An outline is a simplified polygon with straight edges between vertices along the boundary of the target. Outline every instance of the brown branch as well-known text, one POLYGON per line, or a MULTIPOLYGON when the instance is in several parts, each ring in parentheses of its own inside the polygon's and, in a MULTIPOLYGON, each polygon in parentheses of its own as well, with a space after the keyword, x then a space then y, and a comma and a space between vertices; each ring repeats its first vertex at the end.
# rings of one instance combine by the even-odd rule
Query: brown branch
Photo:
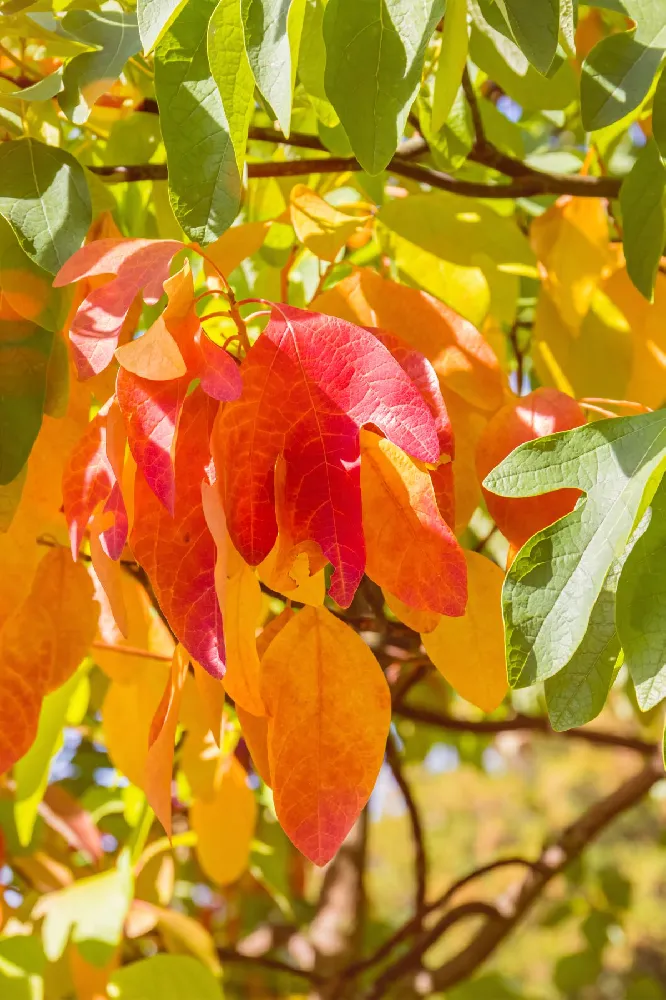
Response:
POLYGON ((217 949, 218 957, 222 963, 240 963, 301 978, 313 983, 321 982, 321 977, 312 970, 302 969, 266 955, 247 955, 231 948, 221 947, 217 949))
POLYGON ((620 735, 595 729, 577 728, 555 733, 550 726, 547 718, 538 716, 517 715, 509 719, 493 720, 469 720, 457 718, 437 710, 401 704, 395 708, 396 715, 404 718, 456 732, 469 732, 481 735, 490 735, 512 731, 529 731, 562 737, 583 740, 596 745, 614 748, 628 749, 650 757, 655 751, 655 744, 638 738, 620 735))
POLYGON ((386 759, 403 798, 411 826, 414 855, 414 875, 415 881, 414 918, 420 924, 426 905, 428 862, 425 846, 424 832, 419 811, 408 783, 403 773, 399 756, 393 735, 391 734, 387 743, 386 754, 386 759))
MULTIPOLYGON (((476 198, 510 199, 544 195, 568 194, 583 197, 617 198, 622 182, 621 178, 555 174, 534 171, 521 164, 522 172, 509 184, 498 184, 463 180, 396 155, 388 165, 387 171, 397 176, 413 180, 439 190, 476 198)), ((277 162, 256 162, 247 164, 248 178, 299 176, 313 174, 354 172, 363 169, 354 157, 320 157, 277 162)), ((145 180, 158 181, 167 179, 167 164, 139 164, 135 165, 94 165, 86 168, 110 183, 123 183, 145 180)), ((483 164, 505 173, 508 168, 501 153, 496 162, 483 164)), ((506 158, 514 166, 516 161, 506 158)), ((476 162, 481 162, 476 154, 476 162)))
POLYGON ((604 798, 596 802, 561 834, 554 843, 545 846, 540 856, 538 866, 533 866, 520 884, 516 886, 512 897, 504 900, 501 913, 494 917, 490 916, 468 946, 431 974, 432 992, 448 990, 474 973, 490 956, 511 932, 535 903, 551 880, 567 868, 609 824, 641 801, 656 782, 664 777, 664 769, 660 754, 653 754, 642 769, 604 798))
POLYGON ((462 85, 465 97, 471 113, 476 145, 480 147, 486 144, 486 138, 480 109, 467 64, 463 70, 462 79, 462 85))

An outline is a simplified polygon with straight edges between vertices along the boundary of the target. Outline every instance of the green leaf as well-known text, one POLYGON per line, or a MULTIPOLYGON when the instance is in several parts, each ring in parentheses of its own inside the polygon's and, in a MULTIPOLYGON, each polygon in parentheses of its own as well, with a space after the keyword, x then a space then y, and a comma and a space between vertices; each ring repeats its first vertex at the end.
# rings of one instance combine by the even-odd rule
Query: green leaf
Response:
POLYGON ((245 160, 248 130, 254 109, 254 77, 246 54, 239 0, 219 0, 209 23, 208 32, 208 55, 211 71, 218 88, 228 123, 239 173, 242 174, 245 160))
POLYGON ((620 193, 625 254, 628 273, 635 286, 648 301, 653 302, 656 277, 666 237, 666 216, 664 208, 664 196, 666 185, 666 171, 655 141, 649 141, 640 152, 631 171, 624 181, 620 193))
POLYGON ((124 922, 133 896, 134 883, 129 853, 126 849, 118 858, 117 867, 96 875, 80 879, 67 888, 47 894, 40 899, 34 912, 34 917, 43 916, 42 939, 46 956, 50 962, 55 962, 62 956, 70 938, 85 959, 92 964, 100 967, 106 964, 122 939, 124 922))
POLYGON ((41 943, 38 937, 17 935, 0 939, 0 996, 5 1000, 44 1000, 44 976, 46 963, 41 943))
MULTIPOLYGON (((270 106, 284 134, 289 135, 291 118, 293 85, 292 55, 289 33, 290 6, 293 0, 241 0, 241 6, 246 52, 258 89, 270 106)), ((298 5, 301 16, 301 29, 304 6, 299 0, 298 5)), ((293 63, 297 65, 298 51, 293 53, 293 63)), ((300 40, 300 31, 296 32, 300 40)))
POLYGON ((559 0, 497 0, 497 4, 502 12, 516 43, 532 65, 540 72, 545 75, 551 67, 557 49, 559 29, 559 0))
POLYGON ((26 847, 31 841, 38 810, 48 783, 51 760, 62 745, 62 730, 67 717, 69 703, 87 671, 77 671, 63 686, 45 697, 42 705, 36 739, 26 755, 19 760, 13 769, 16 786, 14 802, 14 815, 19 842, 26 847))
POLYGON ((538 111, 564 109, 578 97, 578 86, 575 72, 571 63, 556 56, 549 77, 545 77, 533 67, 518 46, 499 29, 501 24, 490 23, 484 15, 491 12, 492 8, 482 10, 477 0, 469 0, 469 7, 472 17, 472 30, 470 36, 470 54, 473 62, 501 87, 503 91, 525 109, 538 111))
POLYGON ((666 161, 666 72, 662 71, 656 86, 653 98, 652 119, 652 136, 659 150, 662 160, 666 161))
POLYGON ((119 77, 128 59, 141 50, 141 43, 135 14, 112 11, 99 12, 80 10, 73 10, 66 14, 62 21, 62 26, 69 35, 89 46, 94 46, 95 50, 77 55, 66 64, 63 75, 63 91, 58 98, 60 106, 68 118, 77 125, 86 122, 95 103, 119 77))
POLYGON ((170 197, 176 218, 190 239, 205 245, 217 239, 232 223, 238 211, 240 199, 240 178, 228 121, 216 83, 212 77, 207 54, 208 24, 216 5, 215 0, 197 0, 185 7, 162 40, 155 53, 155 85, 168 164, 170 197))
POLYGON ((18 476, 27 461, 41 426, 46 396, 49 365, 54 338, 54 334, 27 321, 15 321, 0 320, 0 370, 2 374, 0 384, 0 485, 8 485, 18 476))
POLYGON ((0 293, 4 319, 12 319, 15 314, 53 332, 61 331, 65 322, 71 299, 71 294, 52 287, 52 275, 39 266, 25 253, 9 223, 0 215, 0 293))
POLYGON ((48 272, 55 273, 82 244, 91 221, 90 197, 83 169, 76 159, 64 150, 46 145, 33 139, 26 138, 3 143, 0 147, 0 214, 9 222, 28 256, 48 272))
POLYGON ((647 528, 637 541, 627 559, 620 578, 617 595, 617 626, 627 666, 635 687, 639 707, 644 711, 651 709, 666 696, 666 559, 666 480, 662 480, 652 500, 647 528))
POLYGON ((576 28, 578 0, 560 0, 559 7, 559 20, 560 38, 563 46, 568 57, 575 57, 576 53, 575 34, 576 28))
POLYGON ((220 986, 210 970, 192 957, 160 954, 147 959, 124 966, 113 974, 108 989, 109 997, 113 1000, 222 1000, 220 986))
POLYGON ((182 9, 189 0, 138 0, 136 8, 139 33, 145 54, 150 53, 160 40, 182 9))
POLYGON ((434 29, 443 14, 444 0, 429 0, 416 4, 408 0, 329 0, 324 19, 324 36, 327 52, 325 78, 326 92, 348 136, 357 159, 370 175, 378 174, 386 168, 402 135, 409 110, 418 90, 426 47, 434 29))
POLYGON ((590 131, 602 128, 621 119, 638 106, 647 95, 666 48, 666 6, 651 0, 625 0, 626 13, 637 23, 631 30, 607 36, 595 45, 583 63, 581 82, 581 114, 584 127, 590 131))
POLYGON ((441 36, 441 46, 435 80, 432 108, 431 128, 437 133, 446 123, 458 92, 462 75, 466 62, 468 50, 467 0, 448 0, 441 36))
POLYGON ((642 415, 601 421, 568 432, 542 437, 516 448, 487 478, 484 486, 502 496, 534 496, 562 488, 576 488, 587 494, 570 514, 536 534, 521 548, 505 580, 503 593, 508 675, 512 686, 526 686, 554 675, 569 662, 585 637, 590 619, 613 560, 624 551, 648 491, 655 489, 666 458, 666 410, 642 415))
POLYGON ((25 465, 17 477, 7 484, 0 486, 0 533, 6 533, 10 528, 17 509, 20 502, 27 474, 27 465, 25 465))
POLYGON ((556 674, 545 681, 544 689, 549 719, 554 730, 561 731, 586 724, 597 716, 603 708, 614 677, 615 669, 621 649, 615 623, 615 597, 622 563, 617 559, 605 579, 604 584, 591 613, 587 630, 580 644, 570 661, 556 674))
POLYGON ((315 113, 324 126, 331 129, 338 125, 339 119, 326 94, 325 83, 326 51, 323 34, 323 23, 325 8, 324 0, 306 0, 301 44, 299 52, 298 73, 315 113))
POLYGON ((59 67, 56 71, 38 81, 30 86, 20 90, 13 91, 9 96, 15 97, 25 101, 39 101, 50 100, 62 91, 63 87, 63 77, 64 67, 59 67))

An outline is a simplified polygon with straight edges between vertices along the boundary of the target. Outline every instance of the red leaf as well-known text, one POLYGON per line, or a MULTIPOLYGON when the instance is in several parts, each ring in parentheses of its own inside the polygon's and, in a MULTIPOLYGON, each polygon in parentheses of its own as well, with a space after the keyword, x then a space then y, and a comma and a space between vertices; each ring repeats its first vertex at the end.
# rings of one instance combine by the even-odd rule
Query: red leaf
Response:
POLYGON ((221 486, 231 539, 246 561, 255 566, 268 555, 276 539, 274 472, 277 456, 283 453, 286 463, 285 500, 293 511, 294 543, 315 540, 335 569, 330 595, 341 605, 348 607, 364 571, 365 553, 361 520, 359 432, 363 424, 373 424, 400 448, 422 461, 436 463, 440 454, 435 422, 414 384, 384 346, 371 333, 344 321, 282 305, 274 307, 269 325, 242 363, 243 393, 239 401, 226 407, 213 435, 214 456, 223 477, 221 486))
POLYGON ((200 379, 202 388, 209 396, 220 401, 233 401, 240 397, 242 389, 242 381, 239 367, 230 355, 221 347, 213 343, 206 335, 201 328, 195 337, 195 341, 199 349, 200 355, 200 361, 197 373, 200 379))
POLYGON ((175 475, 173 465, 173 451, 178 424, 189 381, 187 377, 161 382, 141 378, 121 367, 118 372, 116 387, 117 400, 125 420, 130 450, 149 487, 173 517, 175 498, 175 475))
POLYGON ((135 489, 135 517, 130 542, 135 557, 148 574, 157 599, 174 632, 192 658, 198 661, 211 675, 220 678, 224 673, 224 647, 221 614, 215 589, 215 545, 204 518, 201 491, 202 481, 211 481, 209 437, 218 404, 197 388, 184 402, 175 454, 175 501, 173 518, 158 500, 143 477, 137 475, 135 489))
POLYGON ((71 257, 56 275, 53 286, 58 287, 94 276, 105 275, 114 276, 105 284, 91 290, 79 308, 70 331, 70 339, 73 345, 75 361, 80 378, 85 379, 103 370, 112 359, 125 318, 135 298, 142 292, 144 300, 150 304, 156 303, 162 295, 164 282, 168 277, 171 262, 175 254, 184 248, 184 244, 174 240, 157 241, 144 239, 102 239, 84 246, 71 257))
POLYGON ((96 414, 70 456, 63 474, 63 505, 69 532, 73 558, 76 560, 86 528, 98 505, 104 503, 103 511, 113 515, 113 523, 99 535, 104 552, 112 559, 119 559, 127 538, 128 518, 120 487, 124 460, 125 434, 122 418, 116 402, 113 396, 96 414))

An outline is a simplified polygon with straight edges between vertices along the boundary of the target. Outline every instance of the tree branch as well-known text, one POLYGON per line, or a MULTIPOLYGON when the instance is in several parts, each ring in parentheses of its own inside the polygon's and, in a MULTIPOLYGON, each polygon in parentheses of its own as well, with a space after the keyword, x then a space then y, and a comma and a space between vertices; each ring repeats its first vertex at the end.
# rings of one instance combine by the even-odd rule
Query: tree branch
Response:
MULTIPOLYGON (((513 182, 506 184, 467 181, 412 161, 406 157, 396 154, 387 167, 388 172, 434 188, 469 197, 496 199, 510 199, 544 195, 568 194, 583 197, 617 198, 622 182, 621 178, 555 174, 536 171, 496 151, 490 163, 483 158, 484 154, 477 150, 469 155, 471 159, 504 173, 512 170, 513 182)), ((247 163, 248 178, 299 176, 313 174, 355 172, 363 169, 354 157, 321 157, 275 162, 270 161, 247 163)), ((94 165, 86 168, 109 183, 122 183, 146 180, 152 181, 167 180, 167 164, 139 164, 135 165, 94 165)))
POLYGON ((587 728, 576 728, 556 733, 551 728, 546 717, 518 715, 508 719, 494 720, 469 720, 457 718, 436 710, 400 704, 394 708, 395 714, 403 718, 457 732, 469 732, 481 735, 489 735, 513 731, 529 731, 562 737, 583 740, 596 745, 614 748, 628 749, 650 757, 655 751, 655 744, 638 738, 587 728))
POLYGON ((414 903, 414 918, 418 926, 421 922, 426 906, 428 861, 425 846, 424 832, 419 811, 408 783, 404 775, 393 735, 391 734, 387 743, 386 754, 386 759, 403 798, 411 826, 414 855, 415 894, 414 903))
MULTIPOLYGON (((513 930, 541 895, 551 880, 564 871, 611 822, 640 802, 656 782, 665 777, 661 756, 654 752, 642 769, 604 798, 598 801, 561 833, 557 839, 544 847, 536 864, 531 865, 528 873, 501 901, 496 908, 488 908, 487 918, 478 932, 466 947, 437 969, 430 972, 429 990, 434 993, 443 992, 473 975, 513 930)), ((390 966, 374 985, 367 1000, 378 1000, 387 984, 393 985, 410 974, 421 971, 420 958, 448 927, 446 917, 455 910, 443 916, 422 938, 414 949, 390 966)), ((394 996, 404 998, 415 995, 410 987, 403 992, 397 992, 394 996)))

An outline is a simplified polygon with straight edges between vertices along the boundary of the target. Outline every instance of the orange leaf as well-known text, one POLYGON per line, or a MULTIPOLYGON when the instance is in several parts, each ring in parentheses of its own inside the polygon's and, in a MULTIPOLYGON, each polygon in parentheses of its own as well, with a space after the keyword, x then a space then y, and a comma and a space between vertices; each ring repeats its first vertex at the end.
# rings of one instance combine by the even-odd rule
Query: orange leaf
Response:
POLYGON ((391 612, 402 622, 415 632, 426 633, 434 631, 441 617, 434 612, 417 610, 404 603, 398 598, 384 590, 383 594, 386 603, 391 612))
POLYGON ((262 693, 269 717, 268 747, 275 806, 282 827, 298 849, 317 865, 323 865, 334 855, 369 798, 381 766, 390 722, 390 694, 384 675, 370 650, 355 632, 324 608, 304 608, 278 633, 262 659, 262 693))
POLYGON ((214 277, 218 274, 208 261, 212 261, 222 274, 228 277, 240 264, 245 259, 258 251, 263 244, 270 226, 271 221, 260 221, 247 223, 232 227, 224 233, 213 243, 208 245, 205 250, 206 257, 205 266, 206 274, 210 277, 214 277))
POLYGON ((145 790, 148 801, 165 830, 167 836, 171 838, 172 826, 172 799, 171 790, 174 754, 174 744, 183 690, 188 671, 189 659, 182 646, 178 645, 175 650, 169 678, 163 695, 152 722, 149 737, 149 745, 145 766, 145 790))
POLYGON ((230 757, 215 797, 209 800, 195 800, 190 810, 190 825, 197 835, 196 854, 204 873, 217 885, 229 885, 238 879, 248 867, 252 839, 254 835, 257 815, 257 806, 254 794, 247 784, 247 776, 242 766, 235 757, 230 757))
POLYGON ((434 631, 421 636, 427 653, 435 666, 456 691, 465 699, 486 712, 491 712, 500 705, 508 689, 504 648, 504 629, 502 617, 501 596, 504 574, 495 564, 479 553, 466 552, 469 588, 469 599, 464 616, 458 618, 442 617, 434 631))
POLYGON ((55 639, 52 620, 48 610, 29 597, 5 623, 0 634, 0 774, 5 772, 28 751, 35 739, 43 696, 52 673, 55 660, 55 639))
POLYGON ((242 562, 240 569, 227 579, 224 613, 226 660, 225 687, 230 697, 247 711, 260 716, 266 714, 260 692, 260 666, 256 643, 256 635, 262 607, 262 599, 260 585, 253 569, 242 562))
POLYGON ((140 377, 148 379, 161 381, 178 378, 186 374, 187 367, 177 344, 167 327, 163 316, 160 316, 152 326, 140 337, 116 349, 115 356, 122 367, 140 377))
POLYGON ((454 535, 440 513, 431 479, 427 471, 389 442, 368 431, 361 433, 361 482, 363 509, 363 525, 367 551, 366 571, 373 580, 412 608, 448 615, 460 615, 464 612, 467 593, 464 555, 454 535))
POLYGON ((100 609, 94 598, 94 585, 83 564, 73 562, 70 554, 65 548, 55 547, 46 554, 38 566, 29 599, 33 607, 40 607, 50 617, 53 639, 53 658, 51 671, 44 690, 47 693, 61 686, 74 672, 89 651, 96 632, 100 609))
POLYGON ((393 332, 426 357, 433 365, 444 386, 454 391, 476 406, 493 411, 502 403, 506 384, 497 357, 488 343, 474 326, 430 294, 383 278, 370 269, 360 268, 314 300, 311 308, 367 326, 378 327, 393 332))

